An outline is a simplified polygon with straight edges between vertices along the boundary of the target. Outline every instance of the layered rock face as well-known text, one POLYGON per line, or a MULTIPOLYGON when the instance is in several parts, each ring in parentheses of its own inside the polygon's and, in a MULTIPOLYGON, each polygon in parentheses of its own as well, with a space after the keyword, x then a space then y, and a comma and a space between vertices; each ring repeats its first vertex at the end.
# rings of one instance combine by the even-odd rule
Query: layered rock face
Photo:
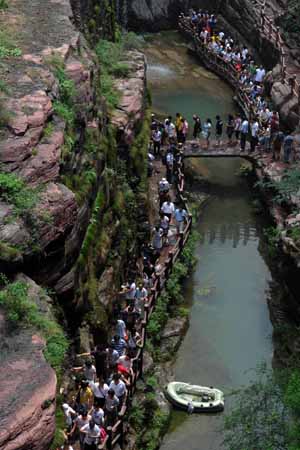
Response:
MULTIPOLYGON (((0 95, 1 108, 6 112, 4 123, 0 112, 0 157, 1 171, 11 177, 4 181, 4 188, 10 193, 5 196, 1 184, 0 219, 0 271, 12 276, 21 271, 26 273, 28 284, 40 283, 54 288, 70 320, 76 315, 76 326, 80 326, 84 316, 89 341, 91 331, 99 335, 106 332, 115 288, 127 267, 128 257, 134 258, 140 229, 136 227, 134 236, 128 232, 129 223, 121 218, 127 202, 140 204, 139 227, 143 224, 147 211, 141 194, 136 196, 128 183, 132 169, 136 171, 135 164, 140 163, 142 173, 146 156, 141 138, 131 157, 129 148, 143 130, 145 103, 146 71, 144 56, 136 51, 127 55, 128 78, 115 81, 115 88, 120 90, 120 103, 113 117, 113 124, 109 124, 107 109, 101 90, 99 63, 83 36, 73 25, 73 19, 80 27, 94 36, 113 37, 115 24, 113 12, 106 2, 90 2, 72 1, 75 14, 74 18, 69 0, 29 0, 10 0, 8 9, 0 13, 0 28, 12 30, 22 54, 1 61, 0 74, 7 87, 0 95), (127 152, 122 181, 128 190, 123 193, 123 185, 119 185, 119 158, 113 127, 122 129, 127 152), (72 87, 72 108, 68 106, 64 96, 72 87), (106 23, 100 34, 101 23, 106 23), (89 22, 95 16, 95 22, 89 22)), ((1 348, 0 397, 0 450, 45 450, 49 448, 55 430, 55 403, 56 375, 43 358, 44 342, 38 335, 22 329, 13 336, 8 333, 3 311, 1 311, 1 348)), ((34 289, 29 292, 31 298, 35 297, 34 289)))
MULTIPOLYGON (((3 314, 0 309, 0 402, 1 406, 0 417, 0 450, 36 450, 47 449, 53 437, 55 426, 54 416, 55 412, 56 382, 56 377, 54 372, 46 362, 43 353, 45 343, 39 336, 27 329, 11 330, 8 325, 3 314)), ((29 294, 32 299, 47 316, 49 312, 50 300, 35 283, 23 274, 19 274, 15 279, 24 282, 29 286, 29 294)))

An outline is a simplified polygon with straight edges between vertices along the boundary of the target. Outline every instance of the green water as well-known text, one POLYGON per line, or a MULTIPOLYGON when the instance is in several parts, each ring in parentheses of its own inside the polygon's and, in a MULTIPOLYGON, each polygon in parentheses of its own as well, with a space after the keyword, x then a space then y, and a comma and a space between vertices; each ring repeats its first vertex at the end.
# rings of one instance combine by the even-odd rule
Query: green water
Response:
MULTIPOLYGON (((269 270, 260 252, 261 242, 261 226, 251 208, 251 194, 247 185, 236 174, 242 162, 238 159, 201 159, 193 162, 194 169, 208 178, 213 199, 208 205, 200 220, 194 226, 201 234, 202 238, 197 247, 198 262, 194 273, 187 282, 184 294, 191 307, 189 328, 176 359, 174 370, 176 380, 219 387, 225 392, 247 383, 253 374, 249 371, 263 361, 271 362, 273 349, 271 336, 272 332, 265 292, 271 279, 269 270)), ((181 41, 173 35, 160 35, 154 37, 147 50, 149 67, 148 78, 152 90, 154 109, 161 113, 174 115, 178 111, 190 118, 196 111, 203 119, 220 113, 224 116, 235 108, 232 102, 233 93, 224 83, 201 68, 195 60, 188 56, 181 41), (170 60, 167 55, 174 55, 170 60)), ((174 411, 169 429, 162 446, 162 450, 217 450, 221 448, 222 436, 219 430, 222 424, 222 415, 189 415, 174 411)))

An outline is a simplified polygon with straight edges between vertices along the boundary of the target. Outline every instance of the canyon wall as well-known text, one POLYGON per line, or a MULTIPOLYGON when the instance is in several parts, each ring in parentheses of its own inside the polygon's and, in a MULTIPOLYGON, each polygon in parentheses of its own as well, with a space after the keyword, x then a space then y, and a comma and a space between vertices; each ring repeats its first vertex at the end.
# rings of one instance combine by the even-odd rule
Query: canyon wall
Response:
MULTIPOLYGON (((140 243, 148 236, 147 217, 147 161, 148 121, 146 87, 146 66, 143 54, 133 51, 125 54, 123 63, 127 69, 126 77, 115 80, 114 90, 119 93, 118 105, 114 114, 103 96, 101 77, 101 64, 80 30, 93 42, 98 37, 114 39, 116 30, 115 13, 106 2, 72 2, 74 13, 68 0, 49 2, 45 0, 10 0, 8 9, 0 11, 0 28, 7 38, 4 57, 0 55, 0 164, 0 272, 6 275, 11 286, 18 275, 23 277, 23 283, 28 289, 27 301, 34 301, 32 285, 38 290, 42 287, 50 288, 53 304, 60 307, 65 314, 65 320, 79 348, 89 349, 90 339, 100 341, 106 338, 116 290, 132 270, 140 243)), ((44 355, 47 343, 40 333, 21 324, 16 329, 11 327, 12 316, 7 317, 5 309, 0 307, 1 338, 5 355, 0 372, 1 405, 5 405, 5 414, 0 414, 0 450, 48 450, 55 431, 55 407, 56 377, 44 355), (17 375, 7 381, 7 372, 17 375), (14 397, 13 392, 18 392, 19 403, 14 397), (26 371, 26 377, 22 379, 22 371, 26 371)), ((48 298, 43 295, 38 305, 43 313, 48 298)))

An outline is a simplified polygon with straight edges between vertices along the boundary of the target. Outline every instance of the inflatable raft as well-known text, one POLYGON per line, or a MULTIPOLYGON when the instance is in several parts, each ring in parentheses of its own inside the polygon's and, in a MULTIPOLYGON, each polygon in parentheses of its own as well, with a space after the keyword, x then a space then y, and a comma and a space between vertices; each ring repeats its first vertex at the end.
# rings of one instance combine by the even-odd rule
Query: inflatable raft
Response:
POLYGON ((212 387, 208 387, 186 384, 188 383, 176 382, 172 382, 168 384, 166 391, 166 397, 173 405, 180 409, 186 410, 190 412, 220 412, 224 410, 224 396, 223 392, 212 387))

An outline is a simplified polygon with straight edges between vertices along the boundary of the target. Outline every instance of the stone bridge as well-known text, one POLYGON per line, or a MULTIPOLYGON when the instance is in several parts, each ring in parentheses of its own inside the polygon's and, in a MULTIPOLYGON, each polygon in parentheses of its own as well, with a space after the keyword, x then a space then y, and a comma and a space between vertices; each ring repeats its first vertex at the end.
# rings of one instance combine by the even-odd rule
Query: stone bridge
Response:
MULTIPOLYGON (((238 157, 250 160, 252 163, 264 156, 263 152, 257 151, 250 154, 247 150, 242 152, 238 144, 230 146, 225 144, 219 145, 221 146, 216 146, 216 141, 212 141, 209 148, 206 147, 205 144, 194 141, 187 141, 184 147, 184 156, 188 158, 189 157, 206 157, 210 158, 212 157, 216 158, 225 157, 238 157)), ((270 154, 265 154, 266 155, 270 154)))

